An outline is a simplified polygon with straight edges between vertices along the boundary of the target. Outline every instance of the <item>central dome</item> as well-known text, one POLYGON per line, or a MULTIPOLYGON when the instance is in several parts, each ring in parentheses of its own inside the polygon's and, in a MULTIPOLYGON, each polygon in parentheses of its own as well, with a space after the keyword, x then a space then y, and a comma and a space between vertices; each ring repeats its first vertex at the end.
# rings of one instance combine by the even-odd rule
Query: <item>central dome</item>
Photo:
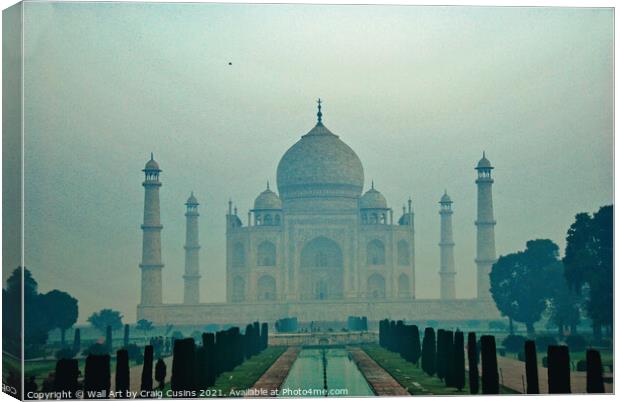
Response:
POLYGON ((280 161, 277 170, 277 186, 282 199, 328 197, 337 197, 356 198, 360 196, 363 188, 364 178, 362 163, 354 151, 323 125, 319 109, 319 120, 315 127, 290 148, 286 152, 280 161))

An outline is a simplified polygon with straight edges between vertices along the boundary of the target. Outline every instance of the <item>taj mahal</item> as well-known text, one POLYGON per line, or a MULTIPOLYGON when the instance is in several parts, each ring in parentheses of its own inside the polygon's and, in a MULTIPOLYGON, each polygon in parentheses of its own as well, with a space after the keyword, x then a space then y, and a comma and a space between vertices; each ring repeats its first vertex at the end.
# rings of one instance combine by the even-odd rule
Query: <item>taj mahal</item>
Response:
POLYGON ((446 191, 439 201, 439 256, 440 293, 436 299, 416 299, 416 288, 425 284, 416 282, 415 216, 412 199, 397 215, 374 184, 364 193, 364 169, 361 161, 351 148, 325 126, 319 99, 316 125, 285 152, 277 167, 277 193, 268 182, 266 189, 257 196, 253 207, 244 219, 229 200, 226 218, 226 303, 200 303, 200 287, 199 202, 192 192, 186 203, 186 229, 183 303, 167 304, 162 301, 162 277, 160 204, 161 170, 153 155, 144 168, 144 212, 141 272, 141 295, 137 319, 147 319, 157 324, 245 323, 257 320, 272 322, 280 318, 296 316, 301 321, 344 321, 349 316, 366 316, 372 321, 385 318, 413 320, 487 320, 500 318, 489 293, 489 274, 492 264, 496 261, 492 191, 492 166, 485 154, 475 167, 477 174, 477 246, 475 257, 477 268, 477 298, 458 300, 455 296, 456 275, 452 229, 452 200, 446 191))

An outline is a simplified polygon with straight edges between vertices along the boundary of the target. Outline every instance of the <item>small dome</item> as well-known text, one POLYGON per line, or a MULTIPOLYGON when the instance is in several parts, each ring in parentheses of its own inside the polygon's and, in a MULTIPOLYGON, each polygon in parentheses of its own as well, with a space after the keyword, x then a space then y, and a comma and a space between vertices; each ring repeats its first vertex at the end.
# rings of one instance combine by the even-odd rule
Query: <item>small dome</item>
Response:
POLYGON ((484 152, 483 151, 483 156, 478 163, 476 169, 493 169, 493 168, 490 162, 486 157, 484 152))
POLYGON ((153 155, 153 153, 151 153, 151 159, 146 163, 144 171, 145 170, 160 170, 158 163, 154 160, 153 155))
POLYGON ((375 189, 373 184, 370 190, 367 191, 360 199, 360 209, 387 209, 387 202, 384 196, 380 192, 375 189))
POLYGON ((282 204, 280 199, 275 192, 271 191, 268 183, 267 189, 260 194, 255 200, 254 209, 259 210, 278 209, 282 209, 282 204))
POLYGON ((190 196, 187 200, 186 205, 199 205, 199 204, 193 192, 192 192, 190 196))
POLYGON ((447 193, 447 190, 442 197, 441 196, 440 203, 452 203, 452 201, 450 197, 447 193))

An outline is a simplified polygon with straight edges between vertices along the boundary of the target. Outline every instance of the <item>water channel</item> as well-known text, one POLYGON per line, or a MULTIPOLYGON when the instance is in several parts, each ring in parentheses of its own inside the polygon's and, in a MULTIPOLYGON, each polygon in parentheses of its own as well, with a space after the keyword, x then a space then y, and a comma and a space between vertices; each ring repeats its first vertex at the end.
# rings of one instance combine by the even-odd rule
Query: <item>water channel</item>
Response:
POLYGON ((301 350, 281 388, 281 397, 296 397, 303 396, 312 397, 323 396, 326 388, 329 396, 374 396, 373 392, 354 362, 350 360, 347 350, 343 348, 309 348, 301 350))

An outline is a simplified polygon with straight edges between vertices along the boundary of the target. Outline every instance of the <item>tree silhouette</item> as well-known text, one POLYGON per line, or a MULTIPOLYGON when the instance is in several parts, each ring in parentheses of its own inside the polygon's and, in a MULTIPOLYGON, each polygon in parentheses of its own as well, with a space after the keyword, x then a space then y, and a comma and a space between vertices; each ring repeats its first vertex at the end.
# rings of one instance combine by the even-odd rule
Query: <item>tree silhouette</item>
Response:
POLYGON ((547 301, 551 296, 551 290, 548 273, 552 270, 551 266, 559 264, 558 255, 558 246, 549 239, 539 239, 527 241, 525 251, 515 253, 500 257, 498 261, 493 265, 490 275, 491 291, 495 303, 502 314, 507 316, 512 320, 525 323, 529 335, 534 335, 534 323, 540 319, 547 306, 547 301))
POLYGON ((144 336, 146 337, 148 332, 149 332, 154 329, 153 328, 153 323, 150 321, 145 319, 141 319, 137 321, 136 325, 136 329, 144 332, 144 336))
POLYGON ((107 326, 111 326, 112 330, 117 330, 123 327, 122 319, 123 317, 119 311, 108 309, 103 309, 100 311, 92 314, 87 320, 92 326, 98 330, 103 334, 106 334, 106 330, 107 326))
POLYGON ((559 335, 562 336, 565 327, 570 327, 573 334, 575 333, 580 320, 580 305, 582 301, 580 295, 569 287, 565 274, 564 264, 553 264, 550 268, 550 281, 553 285, 552 289, 552 295, 549 302, 550 321, 554 323, 558 328, 559 335))
POLYGON ((586 213, 577 214, 574 222, 568 230, 564 261, 566 277, 572 289, 579 291, 586 288, 587 308, 588 315, 592 320, 594 333, 596 338, 600 338, 602 325, 609 326, 613 323, 613 205, 601 207, 592 217, 586 213))
POLYGON ((61 344, 65 346, 65 336, 66 330, 72 327, 78 319, 78 300, 65 292, 57 290, 54 290, 42 295, 42 302, 44 306, 53 327, 61 330, 61 344))

